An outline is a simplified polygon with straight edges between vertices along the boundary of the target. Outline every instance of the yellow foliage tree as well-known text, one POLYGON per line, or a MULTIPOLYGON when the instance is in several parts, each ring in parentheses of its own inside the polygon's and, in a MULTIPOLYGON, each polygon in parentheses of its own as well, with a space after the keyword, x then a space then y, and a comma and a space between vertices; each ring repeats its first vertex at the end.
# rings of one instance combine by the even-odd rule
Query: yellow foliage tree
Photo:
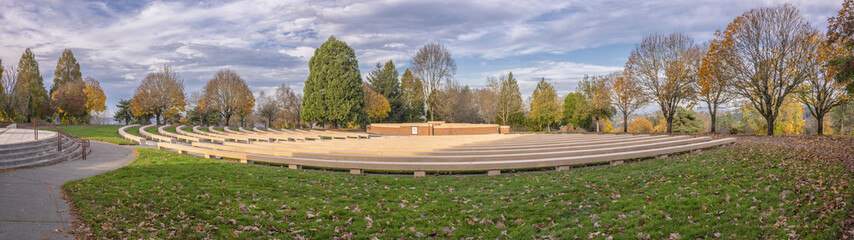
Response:
POLYGON ((364 100, 366 104, 365 111, 368 116, 370 122, 382 120, 387 117, 389 112, 391 111, 389 102, 386 98, 372 89, 366 84, 363 85, 364 100))
POLYGON ((637 118, 631 122, 631 124, 628 129, 628 132, 635 133, 641 133, 643 134, 652 133, 653 129, 653 123, 648 120, 644 118, 637 118))
MULTIPOLYGON (((803 117, 804 113, 804 108, 802 104, 790 97, 783 100, 783 102, 779 110, 779 114, 774 123, 775 124, 774 131, 775 134, 795 135, 800 135, 803 131, 805 124, 803 117)), ((764 119, 754 107, 749 104, 742 105, 742 128, 747 131, 752 130, 754 134, 767 134, 767 126, 764 119)))
POLYGON ((613 132, 613 128, 611 122, 607 119, 605 119, 604 122, 604 132, 608 133, 613 132))
POLYGON ((106 98, 105 94, 98 81, 90 77, 86 77, 85 82, 86 86, 83 90, 87 98, 85 106, 86 111, 91 112, 102 112, 106 110, 105 102, 106 98))

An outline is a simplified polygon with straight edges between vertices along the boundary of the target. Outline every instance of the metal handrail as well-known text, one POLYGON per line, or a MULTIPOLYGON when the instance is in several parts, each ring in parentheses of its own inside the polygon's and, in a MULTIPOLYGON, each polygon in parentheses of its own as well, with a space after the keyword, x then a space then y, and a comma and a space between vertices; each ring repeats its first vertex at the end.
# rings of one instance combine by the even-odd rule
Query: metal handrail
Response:
POLYGON ((62 151, 62 140, 63 136, 68 139, 81 145, 82 149, 82 160, 86 160, 87 150, 90 146, 90 140, 86 139, 77 138, 65 132, 56 126, 50 123, 40 119, 36 118, 31 118, 31 125, 34 130, 34 136, 37 141, 38 139, 38 131, 40 127, 48 127, 57 132, 57 147, 58 151, 62 151))

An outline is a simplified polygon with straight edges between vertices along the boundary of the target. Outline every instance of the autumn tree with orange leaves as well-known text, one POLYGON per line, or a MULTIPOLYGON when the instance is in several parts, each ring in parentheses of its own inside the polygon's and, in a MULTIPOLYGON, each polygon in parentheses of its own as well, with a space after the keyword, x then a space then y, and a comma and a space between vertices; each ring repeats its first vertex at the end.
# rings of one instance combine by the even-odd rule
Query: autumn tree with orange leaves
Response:
POLYGON ((710 133, 716 132, 716 123, 717 111, 720 106, 732 100, 734 96, 729 89, 731 82, 734 77, 734 71, 726 63, 726 50, 732 47, 732 37, 725 36, 722 31, 717 31, 714 38, 709 42, 706 53, 702 60, 698 73, 698 97, 700 101, 705 102, 709 110, 711 125, 710 133))
POLYGON ((137 88, 133 97, 130 101, 132 114, 135 116, 153 115, 156 120, 156 124, 160 125, 162 119, 178 114, 185 109, 185 97, 183 79, 168 65, 163 65, 161 69, 157 72, 148 74, 137 88))
POLYGON ((255 100, 252 93, 243 78, 238 75, 234 70, 224 69, 218 71, 210 81, 204 86, 204 95, 206 100, 210 107, 219 111, 223 119, 226 126, 230 123, 231 117, 235 115, 241 116, 241 125, 243 125, 242 117, 252 112, 255 104, 255 100))
POLYGON ((807 79, 795 92, 801 103, 805 104, 810 113, 817 119, 816 135, 824 135, 824 116, 834 108, 847 102, 850 98, 845 89, 845 84, 836 80, 837 69, 827 64, 830 61, 850 54, 849 50, 847 49, 838 42, 828 41, 822 36, 817 36, 812 39, 819 46, 810 54, 814 57, 808 66, 806 75, 807 79))
POLYGON ((612 101, 616 109, 622 116, 624 125, 623 132, 628 132, 628 115, 632 114, 633 112, 647 103, 647 99, 643 92, 643 89, 640 83, 633 78, 628 76, 626 71, 621 71, 612 73, 606 76, 613 84, 612 97, 611 95, 612 101))

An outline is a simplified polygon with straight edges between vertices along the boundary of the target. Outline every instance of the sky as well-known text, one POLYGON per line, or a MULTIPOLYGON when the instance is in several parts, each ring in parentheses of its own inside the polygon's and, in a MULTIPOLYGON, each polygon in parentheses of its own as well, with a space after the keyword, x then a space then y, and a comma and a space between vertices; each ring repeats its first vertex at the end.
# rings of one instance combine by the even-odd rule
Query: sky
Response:
POLYGON ((47 88, 52 85, 57 61, 63 49, 71 49, 80 64, 82 73, 99 81, 107 96, 108 112, 114 112, 118 100, 131 98, 136 87, 146 74, 156 71, 163 64, 171 64, 184 80, 186 95, 200 91, 219 69, 232 69, 242 76, 256 95, 261 91, 270 92, 283 83, 301 91, 309 72, 308 63, 315 49, 331 36, 344 41, 355 50, 363 78, 380 62, 392 60, 402 74, 419 47, 428 42, 440 43, 449 49, 457 64, 455 81, 474 87, 484 87, 487 77, 497 77, 511 71, 518 80, 523 97, 529 97, 540 77, 554 83, 561 95, 574 91, 578 82, 585 74, 596 75, 621 70, 634 45, 647 34, 685 33, 699 43, 709 40, 717 29, 723 29, 734 18, 751 9, 792 3, 814 27, 824 31, 829 17, 835 16, 843 0, 796 0, 792 1, 748 0, 591 1, 587 0, 541 1, 450 1, 425 0, 405 1, 303 1, 257 0, 214 1, 58 0, 0 0, 0 57, 4 66, 16 65, 26 47, 34 52, 47 88))

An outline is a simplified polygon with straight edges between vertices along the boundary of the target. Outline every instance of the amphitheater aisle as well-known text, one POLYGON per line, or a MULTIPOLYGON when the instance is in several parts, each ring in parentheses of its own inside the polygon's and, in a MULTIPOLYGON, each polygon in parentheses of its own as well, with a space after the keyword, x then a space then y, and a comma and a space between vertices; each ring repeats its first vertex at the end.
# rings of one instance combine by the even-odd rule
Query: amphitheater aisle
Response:
POLYGON ((136 156, 132 149, 138 147, 154 147, 152 146, 121 146, 91 141, 92 153, 84 160, 64 162, 48 166, 17 170, 6 172, 0 172, 0 239, 73 239, 72 235, 66 231, 72 220, 68 212, 69 206, 61 197, 61 186, 68 181, 88 177, 119 168, 132 161, 136 156))

